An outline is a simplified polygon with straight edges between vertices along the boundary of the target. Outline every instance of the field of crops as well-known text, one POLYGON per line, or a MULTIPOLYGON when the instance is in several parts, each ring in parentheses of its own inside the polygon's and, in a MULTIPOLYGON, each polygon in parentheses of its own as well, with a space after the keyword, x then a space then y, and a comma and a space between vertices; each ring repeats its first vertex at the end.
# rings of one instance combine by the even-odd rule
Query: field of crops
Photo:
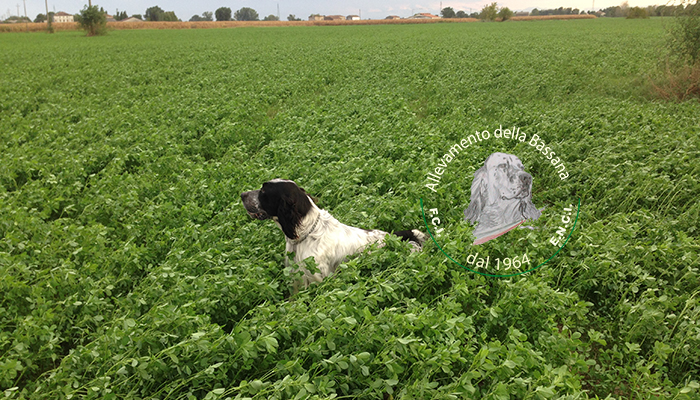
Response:
MULTIPOLYGON (((0 388, 7 398, 194 399, 238 398, 511 399, 698 399, 700 383, 700 234, 700 103, 668 103, 648 96, 648 76, 663 49, 665 20, 600 19, 534 22, 176 30, 111 31, 107 36, 87 38, 79 32, 1 34, 0 96, 0 388), (275 177, 294 179, 343 223, 370 229, 426 228, 419 200, 426 196, 426 177, 449 147, 476 131, 493 130, 503 124, 540 137, 562 157, 571 176, 561 181, 527 142, 513 141, 504 149, 518 155, 534 177, 533 201, 550 214, 562 198, 581 198, 581 212, 570 240, 554 259, 532 273, 506 278, 482 277, 453 264, 431 240, 422 252, 411 253, 408 244, 393 240, 343 264, 335 277, 289 298, 294 275, 284 269, 284 237, 274 223, 251 220, 242 207, 239 194, 275 177)), ((449 165, 449 173, 468 180, 490 152, 503 150, 504 143, 490 139, 449 165)), ((469 199, 469 184, 461 188, 444 182, 437 193, 460 214, 469 199)), ((464 230, 442 238, 445 247, 457 249, 469 240, 464 230)))

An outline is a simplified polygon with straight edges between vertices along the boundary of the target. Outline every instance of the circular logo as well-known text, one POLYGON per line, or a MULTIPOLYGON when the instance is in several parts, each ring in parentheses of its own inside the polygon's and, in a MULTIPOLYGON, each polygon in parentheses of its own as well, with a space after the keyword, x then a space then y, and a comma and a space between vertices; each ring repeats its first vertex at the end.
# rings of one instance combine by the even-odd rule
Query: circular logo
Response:
POLYGON ((448 146, 426 174, 425 190, 420 202, 425 225, 429 235, 437 246, 452 262, 468 271, 491 277, 510 277, 533 271, 553 259, 564 247, 575 230, 580 208, 580 201, 563 183, 571 177, 563 156, 559 154, 556 144, 550 144, 538 134, 527 134, 517 127, 499 127, 493 130, 478 131, 448 146))

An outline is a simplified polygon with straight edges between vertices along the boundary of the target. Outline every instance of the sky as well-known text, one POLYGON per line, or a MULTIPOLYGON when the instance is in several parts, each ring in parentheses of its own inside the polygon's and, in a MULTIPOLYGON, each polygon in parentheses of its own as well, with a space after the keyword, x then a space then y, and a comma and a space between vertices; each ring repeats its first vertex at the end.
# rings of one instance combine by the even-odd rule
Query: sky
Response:
MULTIPOLYGON (((427 12, 439 15, 440 7, 452 7, 455 11, 478 12, 485 5, 495 0, 398 0, 345 0, 341 1, 307 0, 204 0, 200 1, 182 0, 93 0, 93 4, 103 7, 110 15, 118 11, 126 11, 128 15, 143 14, 148 7, 157 6, 166 11, 174 11, 179 19, 186 21, 196 14, 200 15, 205 11, 213 12, 220 7, 229 7, 233 12, 243 7, 251 7, 257 11, 261 19, 269 14, 277 15, 278 4, 280 18, 285 21, 290 13, 307 21, 309 15, 316 13, 323 15, 361 15, 362 19, 382 19, 389 15, 397 15, 401 17, 408 17, 414 13, 427 12)), ((528 11, 533 8, 544 9, 563 7, 577 8, 583 10, 600 9, 621 4, 622 0, 496 0, 499 6, 505 6, 515 11, 523 10, 528 11)), ((18 6, 20 14, 24 15, 23 3, 26 3, 27 14, 32 20, 40 13, 45 13, 45 0, 0 0, 0 15, 4 19, 12 15, 17 15, 18 6)), ((48 0, 49 11, 62 11, 72 14, 78 13, 88 2, 79 0, 48 0)), ((629 5, 644 7, 651 4, 667 4, 665 0, 655 3, 651 0, 629 0, 629 5)))

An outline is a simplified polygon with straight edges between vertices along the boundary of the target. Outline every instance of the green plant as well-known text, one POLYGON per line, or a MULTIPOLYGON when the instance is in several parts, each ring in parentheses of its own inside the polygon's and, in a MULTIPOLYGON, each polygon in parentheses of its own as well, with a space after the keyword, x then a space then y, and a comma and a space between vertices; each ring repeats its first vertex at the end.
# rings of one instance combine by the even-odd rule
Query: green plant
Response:
POLYGON ((700 5, 697 0, 693 3, 690 1, 677 7, 673 25, 669 28, 667 43, 668 51, 660 62, 654 78, 650 79, 655 92, 663 98, 683 101, 688 98, 695 98, 700 97, 700 5))
POLYGON ((479 18, 484 21, 495 21, 498 15, 498 10, 497 3, 493 2, 493 3, 484 6, 481 11, 479 15, 479 18))
POLYGON ((691 0, 685 4, 685 8, 676 15, 675 22, 670 32, 670 46, 673 57, 677 57, 680 62, 684 64, 693 66, 700 63, 700 4, 697 0, 693 4, 691 0))
POLYGON ((500 18, 502 22, 507 20, 511 18, 514 14, 508 7, 502 7, 501 9, 500 7, 498 14, 497 13, 498 18, 500 18))
POLYGON ((81 28, 85 30, 87 36, 105 35, 106 31, 106 13, 95 5, 91 6, 86 6, 81 11, 79 15, 78 22, 81 28))
MULTIPOLYGON (((700 330, 700 210, 696 160, 700 149, 700 103, 671 104, 647 99, 630 89, 653 64, 665 21, 609 20, 554 21, 500 24, 433 24, 365 26, 115 31, 109 37, 111 47, 130 51, 98 51, 105 44, 59 31, 56 36, 3 33, 0 50, 6 56, 0 85, 18 89, 1 93, 0 110, 0 389, 8 399, 201 399, 385 398, 557 398, 694 399, 698 397, 700 330), (542 136, 572 168, 567 180, 543 178, 549 161, 529 155, 527 143, 503 146, 520 157, 533 177, 533 200, 548 213, 563 194, 582 197, 580 221, 569 243, 550 264, 520 277, 493 279, 468 273, 448 261, 431 240, 419 254, 395 238, 341 264, 337 275, 290 298, 294 273, 284 267, 284 237, 274 223, 252 220, 240 205, 240 193, 278 176, 296 180, 341 222, 368 229, 424 229, 420 206, 426 174, 450 145, 475 130, 492 129, 502 123, 542 136)), ((441 224, 461 224, 472 174, 501 143, 487 143, 460 154, 447 172, 463 179, 443 195, 453 209, 440 210, 441 224)), ((438 242, 462 257, 469 230, 465 227, 438 242)), ((507 234, 529 239, 529 229, 507 234)), ((507 249, 510 235, 498 241, 507 249)))
POLYGON ((644 19, 649 18, 648 14, 646 9, 639 7, 631 7, 628 11, 626 18, 629 19, 644 19))

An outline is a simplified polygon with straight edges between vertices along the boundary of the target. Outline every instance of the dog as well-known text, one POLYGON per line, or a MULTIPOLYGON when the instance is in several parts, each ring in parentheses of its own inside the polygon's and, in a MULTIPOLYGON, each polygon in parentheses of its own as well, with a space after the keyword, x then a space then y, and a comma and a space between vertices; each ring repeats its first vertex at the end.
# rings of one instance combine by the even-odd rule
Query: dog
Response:
MULTIPOLYGON (((335 272, 338 265, 350 255, 360 252, 369 245, 375 243, 382 244, 384 237, 389 233, 379 230, 367 230, 342 224, 328 212, 319 208, 311 197, 292 180, 274 179, 263 184, 261 189, 244 192, 241 197, 244 206, 250 217, 260 220, 272 219, 284 233, 286 240, 286 251, 295 253, 294 261, 297 265, 308 257, 313 257, 317 265, 319 272, 313 274, 304 267, 299 267, 303 272, 303 284, 306 289, 311 283, 318 283, 335 272)), ((413 245, 413 251, 419 251, 427 238, 425 234, 415 229, 392 233, 413 245)))
POLYGON ((489 156, 482 167, 475 172, 471 188, 470 203, 464 213, 465 219, 477 224, 474 234, 476 238, 474 244, 480 244, 506 233, 528 219, 535 220, 540 217, 541 211, 536 208, 531 199, 533 178, 530 174, 524 171, 524 167, 520 159, 514 155, 496 152, 489 156))

